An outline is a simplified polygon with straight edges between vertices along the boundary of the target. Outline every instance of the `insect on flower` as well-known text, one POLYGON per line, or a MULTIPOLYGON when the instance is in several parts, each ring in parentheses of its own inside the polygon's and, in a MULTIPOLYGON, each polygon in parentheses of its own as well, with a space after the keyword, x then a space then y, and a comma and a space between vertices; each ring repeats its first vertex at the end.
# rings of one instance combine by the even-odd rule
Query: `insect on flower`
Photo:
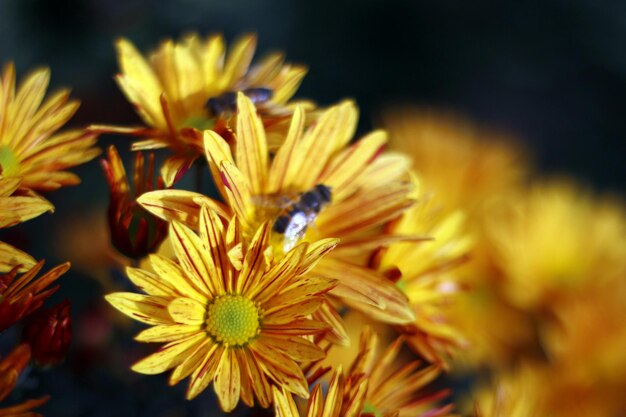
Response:
POLYGON ((283 205, 281 210, 274 221, 272 228, 275 235, 274 239, 278 244, 282 244, 282 248, 283 252, 287 252, 293 248, 304 236, 309 226, 314 223, 319 213, 324 206, 331 202, 332 196, 331 188, 323 184, 317 184, 314 188, 306 192, 300 194, 296 199, 292 200, 287 199, 287 204, 283 205))
MULTIPOLYGON (((228 113, 235 113, 237 109, 237 92, 230 91, 224 93, 219 96, 210 98, 207 102, 206 106, 214 116, 222 115, 228 113)), ((255 105, 268 103, 267 102, 273 98, 273 89, 262 87, 252 87, 254 88, 249 88, 242 91, 255 105)))

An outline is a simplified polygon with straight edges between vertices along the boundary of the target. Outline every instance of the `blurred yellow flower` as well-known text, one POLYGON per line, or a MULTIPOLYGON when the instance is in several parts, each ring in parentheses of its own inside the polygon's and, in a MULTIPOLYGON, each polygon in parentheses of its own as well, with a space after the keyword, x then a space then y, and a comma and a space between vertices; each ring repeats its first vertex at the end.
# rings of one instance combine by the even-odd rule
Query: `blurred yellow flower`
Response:
POLYGON ((93 147, 98 135, 80 130, 72 130, 55 134, 72 116, 80 105, 76 100, 69 100, 69 90, 61 90, 43 102, 50 76, 48 69, 40 69, 33 72, 22 82, 16 92, 14 64, 10 63, 4 67, 0 84, 0 177, 5 178, 21 178, 20 187, 38 191, 51 191, 63 186, 79 184, 80 180, 76 175, 63 170, 91 160, 99 154, 100 150, 93 147))
MULTIPOLYGON (((304 130, 304 109, 296 107, 286 139, 274 155, 268 149, 265 131, 252 101, 240 93, 238 99, 239 114, 235 131, 236 143, 234 155, 222 137, 211 131, 204 131, 205 152, 214 179, 229 208, 241 219, 243 233, 248 239, 261 222, 273 221, 272 232, 273 253, 277 258, 301 241, 313 242, 322 238, 339 238, 342 242, 330 255, 321 260, 314 271, 316 276, 337 280, 339 285, 330 293, 349 306, 385 322, 398 324, 412 322, 414 316, 406 298, 400 290, 381 273, 368 266, 367 259, 376 249, 401 240, 424 240, 421 236, 392 235, 383 230, 384 223, 397 217, 414 202, 409 193, 413 186, 405 179, 408 167, 406 159, 400 156, 380 154, 387 137, 383 131, 375 131, 349 146, 357 121, 357 110, 352 102, 346 101, 323 112, 316 124, 304 130)), ((197 216, 199 194, 189 193, 185 197, 165 191, 145 193, 138 201, 147 209, 164 218, 185 221, 192 227, 197 216)), ((338 314, 329 308, 325 310, 326 320, 338 322, 338 314)))
POLYGON ((243 91, 250 95, 257 104, 259 113, 268 128, 280 123, 291 114, 291 106, 288 102, 295 93, 307 71, 306 66, 286 64, 282 53, 272 53, 254 66, 250 67, 256 47, 257 40, 255 35, 246 35, 237 40, 225 58, 226 46, 222 35, 212 35, 203 40, 196 34, 191 34, 176 42, 167 38, 146 60, 127 39, 121 39, 116 42, 120 72, 116 78, 127 99, 133 104, 146 126, 138 127, 92 126, 92 130, 138 136, 144 139, 133 143, 133 150, 169 147, 176 155, 166 161, 162 172, 167 185, 171 185, 177 174, 203 153, 202 130, 213 129, 227 137, 236 115, 236 92, 243 91))
POLYGON ((607 199, 596 199, 585 190, 566 180, 553 180, 535 184, 526 192, 514 193, 510 196, 504 196, 493 203, 490 218, 486 220, 487 239, 493 246, 494 257, 498 268, 503 272, 502 284, 505 295, 511 303, 522 308, 536 311, 543 308, 550 308, 565 297, 598 280, 604 280, 626 274, 626 215, 620 204, 607 199))
POLYGON ((277 386, 304 398, 309 397, 308 386, 300 364, 320 360, 326 354, 307 337, 323 333, 328 329, 325 324, 308 317, 320 307, 324 294, 336 284, 331 280, 311 276, 303 277, 337 242, 331 239, 297 245, 277 263, 270 263, 267 254, 271 226, 267 223, 261 225, 250 242, 242 240, 240 225, 236 217, 225 225, 215 212, 203 206, 200 214, 199 235, 175 220, 170 227, 170 235, 177 262, 155 255, 149 257, 154 273, 136 268, 127 268, 128 277, 147 294, 114 293, 105 297, 113 306, 130 317, 154 326, 138 334, 137 340, 144 342, 166 342, 159 351, 135 364, 133 370, 146 374, 158 374, 173 368, 169 383, 174 384, 191 375, 186 398, 193 399, 213 381, 222 409, 230 412, 241 399, 248 405, 253 406, 255 395, 261 407, 268 407, 272 400, 271 387, 277 386))
POLYGON ((528 171, 527 156, 523 149, 511 138, 488 129, 477 126, 470 121, 458 115, 435 110, 414 108, 402 108, 388 111, 383 118, 383 123, 390 136, 390 148, 407 154, 413 160, 413 165, 424 184, 424 189, 434 193, 440 205, 447 211, 455 211, 461 209, 474 216, 474 210, 479 210, 485 200, 518 186, 528 171))

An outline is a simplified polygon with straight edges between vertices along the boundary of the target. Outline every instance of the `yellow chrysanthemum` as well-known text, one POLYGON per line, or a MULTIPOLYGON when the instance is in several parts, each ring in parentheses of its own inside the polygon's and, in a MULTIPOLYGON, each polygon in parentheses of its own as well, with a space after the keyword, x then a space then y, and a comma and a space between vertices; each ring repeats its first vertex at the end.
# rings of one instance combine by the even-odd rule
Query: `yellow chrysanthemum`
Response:
POLYGON ((504 198, 497 202, 487 223, 487 235, 494 249, 497 265, 503 272, 503 289, 509 301, 519 307, 532 310, 549 307, 559 300, 595 281, 617 276, 624 276, 626 272, 626 212, 620 205, 608 200, 596 200, 586 191, 567 181, 549 181, 534 185, 527 191, 504 198))
POLYGON ((430 236, 432 240, 424 242, 403 242, 391 244, 381 255, 378 268, 388 276, 398 278, 397 284, 407 296, 417 318, 411 323, 398 327, 399 331, 404 334, 412 348, 428 361, 446 365, 448 357, 454 353, 454 349, 464 344, 465 339, 458 328, 450 324, 447 318, 449 305, 456 300, 459 287, 458 266, 465 261, 472 246, 472 239, 468 236, 464 213, 459 210, 450 214, 443 213, 435 196, 423 191, 419 180, 414 174, 411 179, 415 185, 413 196, 418 202, 403 213, 401 217, 389 225, 389 232, 394 235, 419 235, 430 236))
POLYGON ((55 134, 72 116, 80 105, 76 100, 69 100, 69 90, 61 90, 43 102, 50 76, 48 69, 36 70, 24 80, 16 91, 15 86, 15 72, 13 64, 9 63, 4 69, 0 86, 0 175, 4 178, 21 178, 20 187, 40 191, 54 190, 63 186, 79 184, 80 180, 76 175, 64 170, 90 160, 101 152, 94 146, 97 136, 93 133, 87 133, 82 130, 71 130, 66 132, 55 134))
POLYGON ((390 148, 406 153, 411 159, 427 190, 434 192, 443 208, 448 211, 465 210, 471 217, 486 199, 518 186, 528 170, 526 153, 515 142, 501 134, 476 126, 471 122, 457 115, 428 109, 408 108, 388 112, 383 119, 385 128, 390 132, 390 148))
MULTIPOLYGON (((405 178, 408 166, 406 159, 398 155, 379 154, 386 141, 386 133, 377 130, 349 146, 356 125, 358 111, 350 100, 324 111, 314 125, 304 130, 304 110, 298 106, 295 111, 286 138, 275 154, 269 152, 264 128, 251 100, 240 93, 238 100, 239 111, 235 133, 235 148, 233 153, 223 138, 212 131, 204 131, 205 152, 214 180, 231 210, 241 219, 243 234, 249 237, 258 225, 269 220, 274 222, 283 212, 282 201, 292 202, 319 185, 331 190, 330 201, 307 222, 306 234, 302 236, 273 232, 272 239, 277 256, 301 240, 308 241, 329 237, 341 239, 340 246, 315 267, 315 275, 338 280, 338 286, 331 292, 344 303, 382 321, 393 323, 407 323, 415 319, 406 298, 398 288, 380 273, 367 266, 367 254, 394 241, 418 239, 414 236, 399 236, 386 233, 382 226, 390 220, 397 217, 413 203, 410 193, 412 186, 405 178)), ((163 191, 144 194, 138 201, 158 216, 186 221, 193 227, 198 207, 194 200, 202 197, 196 193, 178 194, 163 191)), ((326 309, 327 319, 337 322, 339 317, 331 309, 326 309)))
POLYGON ((242 239, 240 225, 235 217, 226 226, 215 212, 203 207, 200 214, 199 235, 178 222, 171 223, 170 234, 177 262, 155 255, 149 258, 155 273, 133 268, 127 270, 130 279, 148 294, 116 293, 107 296, 107 300, 126 315, 154 326, 138 334, 137 340, 144 342, 166 342, 159 351, 134 365, 133 370, 146 374, 155 374, 174 369, 169 380, 172 385, 191 375, 187 397, 192 400, 213 381, 222 409, 230 412, 241 398, 247 405, 253 405, 255 396, 264 408, 272 402, 271 386, 276 386, 302 397, 308 397, 308 386, 299 363, 320 360, 325 353, 307 337, 325 332, 327 325, 309 318, 321 305, 324 294, 335 285, 331 280, 303 275, 316 264, 321 257, 336 245, 336 240, 326 239, 310 244, 304 243, 297 246, 276 263, 270 263, 268 256, 270 227, 267 222, 259 228, 249 244, 242 239))
MULTIPOLYGON (((435 417, 450 416, 453 405, 438 405, 438 402, 449 395, 448 390, 425 393, 424 388, 439 375, 441 368, 435 364, 421 369, 419 360, 402 364, 398 357, 403 344, 403 337, 396 339, 381 355, 378 351, 379 343, 378 336, 367 327, 361 336, 359 352, 345 377, 340 368, 333 373, 324 404, 319 383, 315 386, 309 399, 307 417, 317 417, 332 415, 338 416, 407 417, 435 417)), ((274 389, 276 415, 282 417, 298 417, 297 407, 291 395, 284 390, 274 389)))
POLYGON ((232 121, 237 91, 246 91, 257 98, 260 113, 267 127, 279 124, 291 113, 288 102, 295 93, 307 71, 306 67, 285 63, 283 53, 272 53, 256 65, 250 67, 257 41, 255 35, 246 35, 236 41, 225 58, 225 43, 222 35, 213 35, 203 39, 194 33, 177 42, 168 39, 146 60, 128 40, 121 39, 116 43, 121 73, 115 78, 128 99, 136 108, 146 127, 92 126, 93 130, 126 134, 145 138, 133 144, 133 150, 169 147, 176 155, 168 160, 163 168, 163 176, 169 186, 182 167, 187 166, 203 153, 202 130, 211 128, 227 135, 232 121))

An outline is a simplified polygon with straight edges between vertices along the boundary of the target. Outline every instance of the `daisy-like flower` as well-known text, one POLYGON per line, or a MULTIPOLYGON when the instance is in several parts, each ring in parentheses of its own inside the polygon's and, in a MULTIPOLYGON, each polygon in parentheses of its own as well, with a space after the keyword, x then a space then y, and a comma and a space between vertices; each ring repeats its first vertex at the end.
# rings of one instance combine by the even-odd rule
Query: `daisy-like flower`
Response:
POLYGON ((80 105, 76 100, 69 100, 69 90, 61 90, 43 102, 50 76, 48 69, 36 70, 27 77, 16 90, 14 64, 10 63, 4 68, 0 85, 0 176, 4 178, 21 178, 20 187, 37 191, 48 191, 57 189, 63 186, 79 184, 80 180, 76 175, 64 170, 77 165, 89 161, 100 153, 99 149, 93 147, 98 136, 94 133, 88 133, 82 130, 72 130, 60 133, 56 133, 72 116, 80 105))
POLYGON ((139 205, 136 200, 143 193, 164 187, 162 179, 154 180, 154 153, 149 155, 147 171, 144 167, 144 156, 139 152, 135 154, 133 178, 134 188, 132 196, 127 175, 120 157, 114 146, 110 146, 107 153, 109 159, 102 159, 101 164, 106 176, 110 191, 110 200, 108 212, 108 219, 111 242, 119 252, 133 259, 139 259, 154 251, 167 235, 167 223, 148 212, 139 205))
MULTIPOLYGON (((319 417, 329 415, 363 417, 435 417, 450 416, 453 405, 437 405, 440 401, 450 395, 448 390, 425 393, 423 389, 439 375, 441 368, 436 365, 432 365, 420 369, 420 361, 413 361, 403 365, 399 363, 398 356, 403 344, 403 337, 396 339, 382 354, 378 353, 379 341, 378 336, 368 328, 361 335, 359 352, 345 377, 340 368, 333 373, 324 402, 319 384, 315 386, 309 399, 307 417, 319 417)), ((284 390, 274 388, 276 415, 282 417, 298 417, 299 413, 292 396, 284 390)))
POLYGON ((336 245, 336 239, 326 239, 311 244, 305 243, 298 245, 277 262, 271 264, 268 255, 270 225, 266 222, 258 229, 249 244, 242 237, 240 224, 235 217, 226 226, 215 212, 203 207, 200 215, 199 234, 175 221, 171 224, 170 235, 177 262, 155 255, 148 258, 155 273, 133 268, 127 268, 129 278, 148 294, 116 293, 107 296, 107 300, 124 314, 153 326, 138 335, 137 340, 144 342, 166 342, 159 351, 135 364, 133 370, 146 374, 157 374, 173 368, 169 383, 174 384, 191 375, 186 398, 193 399, 213 381, 221 407, 226 411, 233 410, 240 398, 251 407, 255 396, 261 406, 268 407, 272 400, 271 387, 276 386, 302 397, 308 397, 308 385, 299 363, 315 361, 324 357, 324 351, 309 340, 309 336, 325 333, 327 325, 308 317, 321 306, 324 294, 334 286, 333 281, 304 274, 314 266, 322 256, 336 245))
POLYGON ((146 126, 140 127, 92 126, 93 130, 138 136, 145 139, 133 143, 134 150, 168 147, 176 154, 164 163, 163 172, 167 186, 171 184, 178 173, 187 167, 203 153, 202 130, 210 128, 219 131, 226 136, 232 123, 231 119, 236 109, 236 93, 243 90, 254 97, 265 124, 269 127, 279 124, 291 113, 288 102, 295 93, 307 71, 306 67, 285 63, 283 53, 272 53, 259 63, 251 67, 257 40, 255 35, 245 35, 235 42, 225 58, 225 43, 222 35, 213 35, 203 39, 196 34, 191 34, 179 41, 165 40, 157 50, 144 58, 128 40, 121 39, 116 43, 121 73, 116 78, 125 95, 135 107, 146 126))
POLYGON ((47 298, 57 291, 59 286, 49 287, 54 282, 69 269, 70 265, 69 263, 62 264, 54 268, 37 279, 36 276, 43 266, 44 261, 41 261, 22 275, 17 277, 18 271, 18 267, 13 268, 10 272, 0 277, 0 332, 9 327, 21 318, 30 314, 41 306, 47 298))
POLYGON ((400 218, 388 226, 391 235, 415 235, 419 234, 432 237, 432 240, 424 242, 405 242, 393 243, 379 254, 378 267, 386 276, 397 280, 397 284, 407 296, 416 316, 414 322, 396 327, 405 336, 409 345, 426 360, 447 366, 448 359, 458 347, 465 344, 465 339, 460 330, 451 323, 447 317, 449 305, 456 300, 459 290, 458 266, 466 261, 473 242, 466 230, 465 214, 459 211, 448 214, 442 211, 435 196, 424 191, 416 175, 411 175, 412 181, 415 185, 413 196, 419 202, 404 212, 400 218))
MULTIPOLYGON (((21 373, 29 362, 31 350, 27 344, 22 344, 15 348, 4 358, 0 360, 0 401, 3 401, 11 392, 15 386, 21 373)), ((41 415, 32 411, 33 409, 38 407, 48 401, 49 396, 44 396, 38 399, 31 399, 19 404, 0 408, 0 417, 41 417, 41 415)))
MULTIPOLYGON (((398 216, 413 203, 410 193, 412 185, 403 179, 407 171, 407 161, 402 156, 381 154, 387 136, 383 131, 375 131, 353 144, 349 144, 356 127, 357 111, 353 103, 348 101, 326 110, 314 125, 304 130, 304 109, 296 107, 286 138, 274 155, 269 151, 265 129, 252 101, 240 93, 238 99, 238 111, 234 155, 224 139, 212 131, 204 131, 205 152, 214 180, 228 205, 241 221, 243 235, 249 238, 261 223, 273 221, 272 241, 275 255, 279 256, 301 241, 313 242, 321 238, 341 238, 340 246, 315 267, 315 275, 338 280, 338 285, 331 293, 344 303, 382 321, 393 323, 407 323, 415 318, 404 294, 391 282, 367 265, 367 256, 377 248, 398 240, 416 238, 388 234, 382 229, 385 223, 398 216)), ((181 208, 180 200, 164 191, 144 194, 139 200, 142 205, 159 216, 169 219, 194 219, 189 213, 198 212, 189 194, 186 206, 181 208)), ((330 308, 324 311, 329 320, 338 321, 338 315, 330 308)))
MULTIPOLYGON (((21 178, 0 178, 0 228, 9 227, 36 217, 47 211, 54 211, 52 204, 32 191, 19 188, 21 182, 21 178)), ((7 272, 19 265, 21 266, 19 271, 22 272, 36 264, 36 261, 29 255, 4 242, 0 242, 0 272, 7 272)))

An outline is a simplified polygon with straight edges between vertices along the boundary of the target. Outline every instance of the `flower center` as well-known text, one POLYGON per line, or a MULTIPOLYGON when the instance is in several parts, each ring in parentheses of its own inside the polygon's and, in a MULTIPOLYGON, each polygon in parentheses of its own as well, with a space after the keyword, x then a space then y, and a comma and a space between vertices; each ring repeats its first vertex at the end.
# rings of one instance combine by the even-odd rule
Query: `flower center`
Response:
POLYGON ((14 152, 7 146, 0 146, 0 175, 7 177, 16 175, 19 171, 19 161, 14 152))
POLYGON ((367 401, 364 405, 362 412, 364 414, 372 414, 376 417, 382 417, 383 413, 375 407, 375 406, 368 402, 367 401))
POLYGON ((227 294, 217 298, 209 305, 207 310, 206 329, 209 334, 219 342, 230 345, 242 346, 247 343, 259 333, 260 329, 260 316, 258 307, 249 299, 240 295, 227 294))

